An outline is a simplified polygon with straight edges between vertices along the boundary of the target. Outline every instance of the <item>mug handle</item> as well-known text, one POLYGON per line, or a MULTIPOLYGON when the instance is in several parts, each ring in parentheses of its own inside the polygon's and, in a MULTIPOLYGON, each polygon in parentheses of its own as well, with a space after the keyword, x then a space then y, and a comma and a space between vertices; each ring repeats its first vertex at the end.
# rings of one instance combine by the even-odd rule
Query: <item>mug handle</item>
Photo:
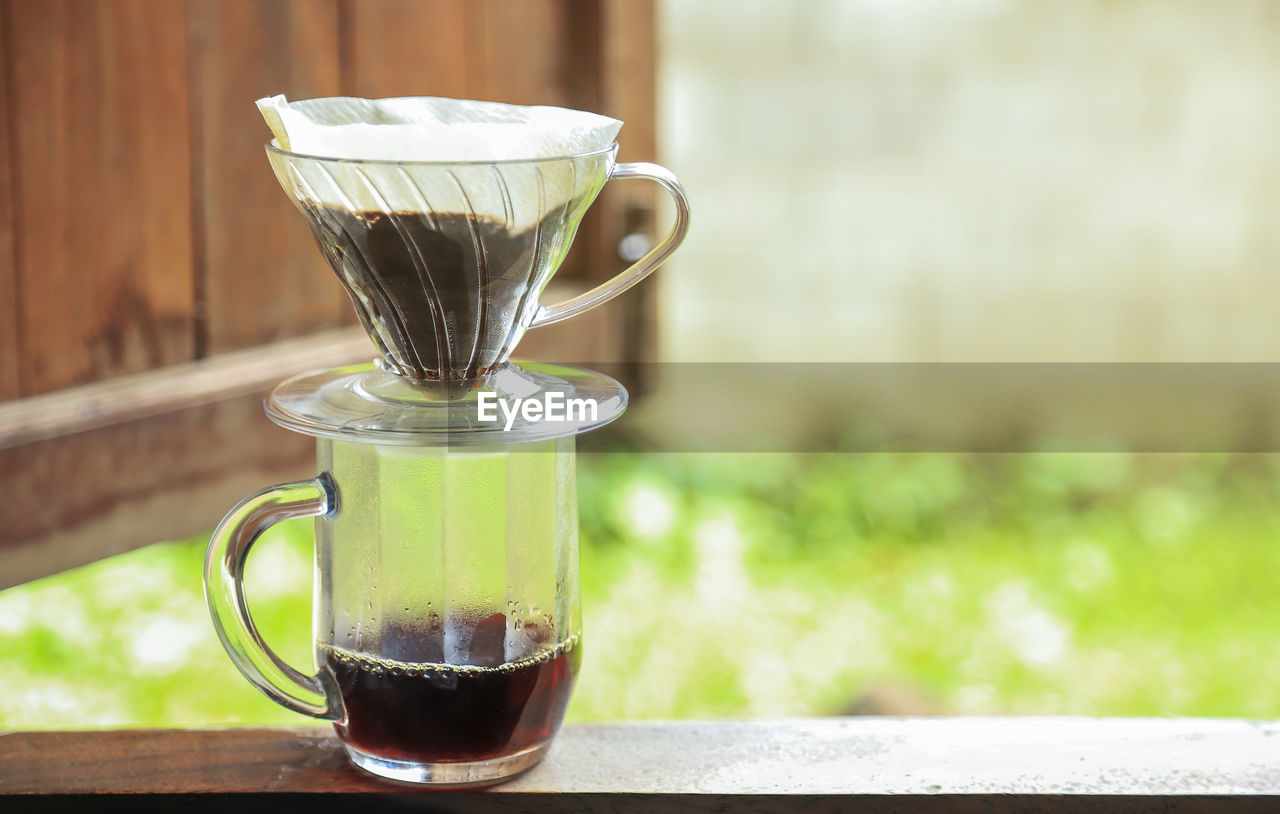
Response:
POLYGON ((340 692, 329 673, 303 674, 285 662, 266 645, 250 615, 243 584, 245 561, 252 546, 266 529, 281 520, 298 517, 335 514, 337 510, 337 493, 328 475, 323 474, 314 479, 275 485, 256 492, 243 500, 227 514, 213 533, 204 564, 204 582, 206 598, 217 634, 230 658, 246 679, 273 701, 293 711, 330 721, 341 719, 343 707, 340 692))
POLYGON ((539 307, 529 327, 539 327, 556 323, 588 310, 609 300, 638 283, 671 255, 687 235, 689 221, 689 206, 684 189, 674 174, 659 165, 641 162, 617 164, 613 167, 608 180, 631 178, 641 178, 655 181, 670 194, 675 204, 675 223, 666 237, 634 264, 610 280, 580 295, 553 305, 539 307))

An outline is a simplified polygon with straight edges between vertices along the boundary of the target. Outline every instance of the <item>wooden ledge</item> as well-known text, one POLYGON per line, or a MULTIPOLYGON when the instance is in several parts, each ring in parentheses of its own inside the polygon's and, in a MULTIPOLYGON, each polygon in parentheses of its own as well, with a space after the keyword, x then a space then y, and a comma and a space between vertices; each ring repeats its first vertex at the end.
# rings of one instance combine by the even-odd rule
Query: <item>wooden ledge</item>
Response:
MULTIPOLYGON (((263 414, 262 397, 283 379, 310 370, 372 360, 377 352, 360 328, 339 329, 0 404, 0 490, 6 497, 6 511, 0 513, 0 589, 156 542, 209 531, 238 500, 266 485, 315 475, 315 439, 276 427, 263 414)), ((585 362, 623 358, 617 339, 620 312, 610 304, 562 326, 536 330, 519 346, 522 357, 585 362)), ((583 292, 583 282, 560 282, 547 287, 545 301, 566 299, 583 292)))
MULTIPOLYGON (((436 811, 581 810, 596 811, 685 810, 817 811, 858 809, 898 811, 985 810, 1170 810, 1259 810, 1279 806, 1280 764, 1280 723, 1206 719, 946 718, 929 719, 847 718, 749 722, 574 725, 565 727, 542 766, 487 792, 437 792, 380 781, 348 765, 337 741, 326 728, 11 733, 0 736, 0 793, 7 795, 98 795, 77 800, 75 805, 103 804, 119 794, 173 795, 174 808, 199 809, 201 796, 246 795, 242 801, 275 799, 275 809, 292 807, 295 795, 329 794, 333 805, 412 807, 436 811)), ((4 804, 29 808, 69 802, 63 797, 13 797, 4 804)))

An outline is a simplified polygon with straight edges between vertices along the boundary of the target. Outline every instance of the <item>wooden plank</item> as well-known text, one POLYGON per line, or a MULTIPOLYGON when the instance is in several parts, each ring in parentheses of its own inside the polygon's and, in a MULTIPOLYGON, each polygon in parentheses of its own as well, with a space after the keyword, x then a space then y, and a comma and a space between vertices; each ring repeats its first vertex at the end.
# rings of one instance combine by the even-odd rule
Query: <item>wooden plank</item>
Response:
POLYGON ((234 793, 260 811, 291 803, 288 795, 324 795, 325 806, 391 808, 426 807, 433 811, 849 811, 1252 811, 1275 806, 1280 774, 1272 745, 1279 725, 1227 720, 1179 719, 910 719, 846 718, 756 722, 576 725, 565 726, 542 765, 492 790, 442 793, 379 780, 348 766, 339 744, 327 728, 258 730, 11 733, 0 737, 0 792, 7 794, 179 794, 182 805, 202 804, 199 796, 234 793))
POLYGON ((9 0, 5 14, 9 40, 11 148, 19 174, 15 187, 17 219, 22 225, 18 272, 23 384, 28 395, 192 358, 194 349, 187 78, 186 7, 168 0, 53 0, 37 3, 9 0))
POLYGON ((657 161, 656 102, 656 10, 654 0, 600 0, 600 112, 624 121, 624 128, 620 134, 620 159, 627 161, 657 161))
POLYGON ((537 104, 570 106, 571 72, 575 66, 571 40, 570 4, 562 0, 524 0, 516 4, 501 0, 474 0, 466 4, 468 69, 467 93, 474 98, 518 104, 537 104))
POLYGON ((194 180, 202 355, 234 350, 353 322, 354 317, 345 294, 324 262, 303 219, 277 184, 262 148, 271 135, 253 104, 255 99, 282 92, 294 100, 340 93, 338 0, 246 0, 230 3, 219 0, 188 0, 193 44, 191 66, 194 180))
POLYGON ((264 486, 309 476, 314 454, 314 441, 272 426, 262 414, 260 393, 130 423, 0 451, 0 464, 6 473, 0 481, 12 496, 0 530, 0 589, 150 544, 207 531, 241 498, 264 486))
POLYGON ((361 328, 343 328, 249 350, 219 355, 210 359, 141 373, 0 405, 0 450, 128 422, 248 394, 256 394, 299 372, 372 358, 377 354, 361 328))
POLYGON ((465 97, 467 93, 467 70, 465 6, 456 0, 343 0, 342 15, 343 88, 345 94, 373 98, 392 96, 432 96, 465 97))
POLYGON ((10 131, 14 125, 10 112, 8 72, 9 57, 12 53, 12 28, 8 18, 8 3, 0 3, 0 402, 18 397, 20 392, 19 331, 20 310, 18 305, 14 211, 12 192, 12 164, 10 131))
MULTIPOLYGON (((625 122, 619 137, 619 161, 657 161, 656 83, 656 10, 653 0, 600 0, 599 24, 600 50, 600 111, 625 122)), ((653 242, 670 224, 657 222, 658 200, 662 193, 650 182, 609 183, 593 208, 602 225, 594 234, 587 262, 591 280, 606 280, 630 264, 617 251, 622 238, 632 232, 647 234, 653 242)), ((623 335, 624 362, 652 361, 656 356, 658 287, 667 269, 660 269, 650 278, 624 295, 627 303, 619 329, 623 335)))
POLYGON ((0 408, 0 491, 6 495, 6 511, 0 514, 0 589, 150 543, 210 530, 236 501, 266 484, 314 475, 314 439, 277 428, 262 414, 262 395, 283 378, 306 370, 372 358, 372 345, 359 329, 341 329, 330 334, 298 340, 13 402, 0 408))

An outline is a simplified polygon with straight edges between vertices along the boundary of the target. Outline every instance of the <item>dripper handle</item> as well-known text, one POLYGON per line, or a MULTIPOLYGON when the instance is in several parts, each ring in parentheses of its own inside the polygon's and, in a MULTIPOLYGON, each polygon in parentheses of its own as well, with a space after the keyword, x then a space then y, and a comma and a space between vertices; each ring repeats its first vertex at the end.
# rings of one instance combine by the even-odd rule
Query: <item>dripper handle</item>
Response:
POLYGON ((675 204, 675 221, 671 230, 658 244, 631 266, 610 280, 578 296, 550 306, 540 306, 529 326, 538 327, 553 324, 571 317, 604 303, 638 283, 668 258, 685 238, 689 224, 689 205, 684 189, 674 174, 659 165, 641 162, 617 164, 612 169, 608 179, 642 178, 656 182, 670 194, 675 204))
POLYGON ((342 716, 342 699, 332 677, 324 671, 313 675, 301 673, 284 661, 266 645, 250 615, 243 584, 244 565, 252 545, 269 526, 288 518, 332 514, 337 508, 336 490, 327 474, 314 479, 281 484, 264 489, 246 498, 230 511, 214 532, 205 558, 204 579, 206 597, 217 633, 226 651, 242 674, 265 695, 288 709, 325 720, 339 720, 342 716))

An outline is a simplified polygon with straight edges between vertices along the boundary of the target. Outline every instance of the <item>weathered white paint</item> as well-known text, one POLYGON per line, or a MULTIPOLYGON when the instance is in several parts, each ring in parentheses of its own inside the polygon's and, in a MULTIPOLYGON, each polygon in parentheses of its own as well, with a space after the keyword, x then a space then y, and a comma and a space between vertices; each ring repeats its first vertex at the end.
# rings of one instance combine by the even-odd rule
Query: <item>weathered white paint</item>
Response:
POLYGON ((1108 794, 1141 795, 1280 794, 1280 723, 1217 719, 974 718, 873 718, 869 717, 709 723, 571 725, 561 732, 542 766, 496 789, 506 792, 716 794, 1108 794))

